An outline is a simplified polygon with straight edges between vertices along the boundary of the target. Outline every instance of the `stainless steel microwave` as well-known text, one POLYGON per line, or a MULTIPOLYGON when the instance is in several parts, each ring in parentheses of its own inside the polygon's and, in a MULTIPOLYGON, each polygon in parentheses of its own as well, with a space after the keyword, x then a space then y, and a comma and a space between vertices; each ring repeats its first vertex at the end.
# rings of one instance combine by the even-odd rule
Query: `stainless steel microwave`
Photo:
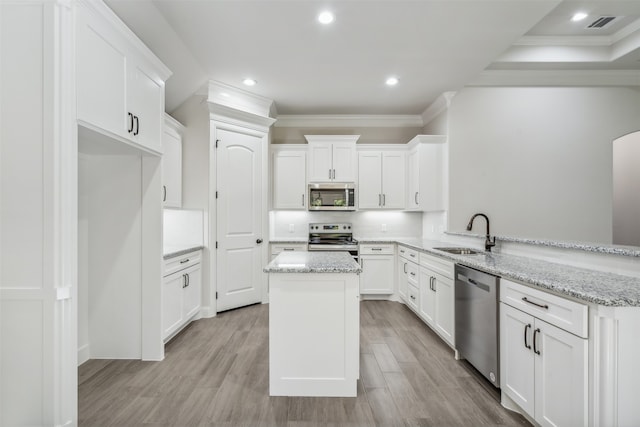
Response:
POLYGON ((308 210, 317 211, 355 211, 355 183, 314 183, 308 185, 308 210))

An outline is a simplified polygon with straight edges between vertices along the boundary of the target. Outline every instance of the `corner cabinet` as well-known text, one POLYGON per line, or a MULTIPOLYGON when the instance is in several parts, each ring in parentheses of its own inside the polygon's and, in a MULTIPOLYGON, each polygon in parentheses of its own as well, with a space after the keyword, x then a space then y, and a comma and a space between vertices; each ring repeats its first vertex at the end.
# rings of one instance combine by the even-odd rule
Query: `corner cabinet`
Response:
POLYGON ((116 137, 133 145, 155 153, 162 153, 162 133, 164 118, 164 94, 165 82, 171 73, 116 15, 102 1, 81 1, 77 11, 77 59, 76 63, 77 85, 77 116, 80 124, 111 137, 116 137))
POLYGON ((405 205, 405 152, 400 150, 388 151, 372 151, 359 149, 358 156, 358 209, 403 209, 405 205))
POLYGON ((201 267, 202 251, 199 250, 165 260, 162 299, 162 324, 163 338, 166 343, 196 317, 201 307, 201 290, 202 286, 201 267))
POLYGON ((182 138, 184 130, 184 126, 167 114, 164 115, 164 127, 162 140, 163 152, 162 163, 163 207, 169 207, 180 208, 182 205, 182 138))
POLYGON ((306 179, 306 169, 307 147, 304 145, 287 145, 283 147, 272 146, 272 163, 273 209, 305 210, 307 208, 306 179))
POLYGON ((588 422, 587 410, 588 394, 588 370, 587 306, 506 280, 502 278, 500 296, 500 351, 502 392, 538 423, 543 426, 586 426, 588 422))
POLYGON ((360 294, 384 294, 389 295, 394 293, 395 261, 395 252, 393 244, 361 244, 359 250, 360 262, 363 270, 360 276, 360 294))
POLYGON ((308 182, 356 182, 356 167, 357 160, 356 145, 359 135, 304 135, 309 144, 308 149, 308 161, 307 166, 308 178, 308 182))
POLYGON ((419 135, 409 142, 409 152, 407 158, 407 199, 406 209, 414 211, 441 211, 446 209, 445 192, 446 194, 445 169, 445 158, 446 136, 440 135, 419 135))

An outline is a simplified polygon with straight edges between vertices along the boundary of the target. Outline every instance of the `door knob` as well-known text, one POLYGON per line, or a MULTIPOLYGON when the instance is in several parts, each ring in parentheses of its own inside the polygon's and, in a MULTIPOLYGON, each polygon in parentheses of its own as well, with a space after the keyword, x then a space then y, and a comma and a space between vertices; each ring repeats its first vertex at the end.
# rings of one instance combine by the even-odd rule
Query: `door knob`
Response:
POLYGON ((258 244, 260 244, 264 241, 263 240, 259 238, 259 239, 256 240, 257 245, 258 244))

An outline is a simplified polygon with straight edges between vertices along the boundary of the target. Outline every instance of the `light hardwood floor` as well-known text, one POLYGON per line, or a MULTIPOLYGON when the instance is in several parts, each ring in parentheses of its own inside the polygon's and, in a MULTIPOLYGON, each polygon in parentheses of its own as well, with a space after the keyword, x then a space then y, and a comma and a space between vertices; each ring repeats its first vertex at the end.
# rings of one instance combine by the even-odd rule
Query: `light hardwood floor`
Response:
POLYGON ((386 301, 362 301, 361 306, 361 375, 357 398, 268 397, 268 305, 256 305, 219 314, 216 318, 197 320, 167 345, 165 361, 159 362, 90 360, 79 368, 79 423, 83 426, 135 426, 139 425, 176 426, 286 426, 290 427, 337 426, 529 426, 525 419, 500 407, 498 393, 466 363, 454 360, 452 350, 402 304, 386 301))

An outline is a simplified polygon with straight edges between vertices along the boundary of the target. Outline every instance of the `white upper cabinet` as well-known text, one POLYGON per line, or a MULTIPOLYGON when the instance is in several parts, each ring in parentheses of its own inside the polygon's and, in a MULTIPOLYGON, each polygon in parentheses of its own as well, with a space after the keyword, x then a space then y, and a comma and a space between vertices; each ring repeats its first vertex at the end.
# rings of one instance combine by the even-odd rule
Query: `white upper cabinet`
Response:
POLYGON ((371 151, 363 150, 358 153, 358 166, 359 200, 358 204, 360 209, 403 209, 405 204, 405 153, 401 151, 371 151))
POLYGON ((155 153, 162 152, 162 136, 164 105, 164 83, 171 73, 102 1, 84 1, 79 4, 77 16, 77 116, 81 124, 108 136, 118 138, 155 153))
POLYGON ((162 139, 163 150, 162 165, 163 207, 171 207, 180 208, 182 205, 182 138, 184 126, 165 113, 164 128, 162 139))
POLYGON ((273 171, 273 209, 306 209, 306 146, 301 145, 294 149, 290 145, 285 148, 273 147, 272 159, 273 171))
POLYGON ((407 210, 422 211, 441 211, 446 209, 445 198, 445 148, 446 136, 438 135, 418 135, 409 143, 411 147, 408 155, 407 164, 408 189, 407 194, 407 210))
POLYGON ((304 135, 309 144, 308 155, 308 182, 355 182, 356 178, 356 163, 357 159, 356 150, 356 142, 360 135, 304 135))

